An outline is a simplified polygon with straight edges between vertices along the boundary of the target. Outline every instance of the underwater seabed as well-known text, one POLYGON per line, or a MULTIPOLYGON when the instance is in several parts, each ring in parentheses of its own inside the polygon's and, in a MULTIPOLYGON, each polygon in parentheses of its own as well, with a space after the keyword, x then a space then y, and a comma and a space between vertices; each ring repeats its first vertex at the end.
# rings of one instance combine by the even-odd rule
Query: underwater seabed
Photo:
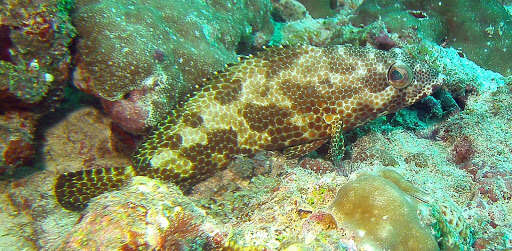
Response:
POLYGON ((0 109, 0 250, 451 250, 512 250, 512 81, 510 55, 512 1, 391 1, 383 0, 351 1, 267 0, 243 1, 165 1, 5 0, 0 11, 0 109), (136 175, 121 190, 100 194, 81 212, 68 211, 58 204, 54 191, 57 175, 70 171, 133 165, 131 156, 137 145, 172 109, 198 87, 193 86, 242 55, 259 50, 264 45, 285 45, 310 44, 321 47, 347 43, 387 50, 398 46, 414 57, 424 60, 443 75, 444 85, 431 96, 393 114, 381 117, 344 135, 346 147, 344 158, 331 162, 327 144, 301 158, 289 159, 280 152, 262 152, 251 158, 236 157, 226 169, 199 183, 185 194, 173 183, 136 175), (452 25, 472 35, 470 42, 452 25), (474 6, 492 11, 477 13, 474 6), (465 22, 469 28, 455 22, 465 22))

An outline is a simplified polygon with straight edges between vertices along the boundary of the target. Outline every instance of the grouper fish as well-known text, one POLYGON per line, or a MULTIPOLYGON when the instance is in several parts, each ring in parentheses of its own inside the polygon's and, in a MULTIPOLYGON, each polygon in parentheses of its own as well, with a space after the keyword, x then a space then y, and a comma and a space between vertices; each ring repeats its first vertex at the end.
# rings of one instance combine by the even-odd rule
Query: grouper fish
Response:
POLYGON ((401 49, 397 48, 387 51, 372 48, 347 45, 332 46, 323 48, 304 45, 293 47, 271 47, 253 56, 247 57, 223 71, 213 75, 199 91, 158 126, 150 137, 143 143, 135 157, 134 166, 85 170, 62 174, 56 179, 55 192, 58 202, 65 208, 71 210, 83 210, 91 198, 108 191, 118 189, 133 176, 145 176, 173 182, 183 188, 190 187, 224 168, 237 156, 252 156, 261 151, 285 151, 288 155, 295 156, 313 150, 338 133, 352 129, 382 115, 395 112, 429 95, 442 84, 443 76, 431 68, 423 61, 414 59, 401 49))

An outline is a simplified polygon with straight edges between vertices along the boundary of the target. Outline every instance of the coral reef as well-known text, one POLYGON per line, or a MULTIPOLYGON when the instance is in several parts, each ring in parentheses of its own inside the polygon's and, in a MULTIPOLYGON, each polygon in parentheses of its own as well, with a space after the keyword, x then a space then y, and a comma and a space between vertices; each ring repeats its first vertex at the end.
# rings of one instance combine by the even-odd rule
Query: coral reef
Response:
POLYGON ((201 213, 184 197, 176 186, 164 184, 158 181, 143 177, 135 177, 127 187, 119 192, 107 194, 92 203, 83 216, 64 239, 63 244, 56 250, 75 250, 84 249, 111 250, 131 250, 144 249, 149 250, 153 249, 160 250, 180 250, 194 248, 198 250, 207 250, 210 244, 206 234, 199 228, 201 221, 201 213))
POLYGON ((46 97, 52 97, 55 91, 62 88, 69 75, 70 67, 70 53, 68 48, 75 33, 74 29, 71 25, 68 14, 69 8, 58 4, 60 1, 55 0, 49 1, 24 1, 11 0, 2 2, 2 11, 0 12, 2 32, 7 42, 2 45, 5 60, 0 61, 0 70, 1 74, 0 89, 2 95, 12 96, 27 104, 32 104, 40 102, 46 97))
POLYGON ((449 90, 456 99, 459 96, 464 96, 468 92, 474 88, 480 91, 493 91, 498 87, 503 85, 507 82, 507 78, 498 73, 485 69, 466 58, 460 56, 458 51, 453 48, 446 48, 428 41, 422 41, 421 43, 413 45, 405 46, 405 50, 417 57, 422 58, 433 68, 444 74, 444 82, 443 86, 449 90))
POLYGON ((475 241, 472 228, 466 221, 460 209, 452 201, 443 201, 438 205, 431 205, 432 216, 435 220, 433 228, 436 233, 436 238, 438 239, 441 250, 467 250, 471 247, 475 241))
POLYGON ((43 115, 54 109, 63 96, 62 92, 69 75, 71 57, 69 47, 76 32, 71 24, 68 14, 72 6, 64 5, 65 1, 54 0, 48 1, 8 0, 0 2, 0 120, 1 128, 0 151, 2 155, 0 159, 0 174, 7 170, 11 173, 15 171, 15 168, 28 163, 32 160, 35 152, 34 135, 37 120, 43 115))
POLYGON ((343 162, 343 168, 360 170, 365 166, 388 166, 391 158, 394 168, 401 168, 406 164, 407 178, 421 185, 422 190, 429 191, 428 201, 437 200, 437 206, 432 206, 433 229, 437 232, 436 236, 445 236, 440 244, 442 248, 453 247, 466 249, 471 245, 478 250, 511 248, 512 244, 507 238, 512 222, 505 220, 509 216, 511 183, 510 178, 510 133, 507 129, 510 125, 510 111, 503 108, 509 106, 510 94, 510 85, 505 85, 492 92, 483 92, 469 96, 465 110, 450 116, 447 121, 418 131, 414 134, 405 133, 400 130, 389 131, 383 135, 372 131, 356 141, 353 145, 352 160, 343 162), (426 187, 445 187, 445 192, 433 192, 437 189, 425 189, 426 187))
POLYGON ((6 183, 2 182, 1 210, 2 218, 2 225, 0 241, 0 246, 3 249, 34 250, 49 249, 54 250, 61 240, 62 234, 71 229, 77 221, 80 215, 65 211, 56 202, 52 187, 55 181, 55 174, 51 172, 42 171, 21 179, 6 183))
POLYGON ((413 199, 408 197, 407 193, 388 179, 372 175, 361 175, 356 179, 342 186, 339 191, 333 205, 333 212, 335 217, 343 226, 356 234, 356 241, 360 248, 382 250, 386 249, 393 250, 439 250, 437 244, 430 232, 420 222, 416 212, 417 208, 413 199))
POLYGON ((0 175, 4 174, 7 172, 15 172, 15 167, 30 164, 35 153, 35 149, 33 135, 35 128, 35 122, 32 114, 28 112, 22 112, 8 111, 3 114, 0 112, 0 175))
MULTIPOLYGON (((496 2, 510 11, 511 0, 493 1, 474 0, 445 2, 400 0, 366 0, 312 1, 308 0, 202 1, 148 1, 78 0, 73 20, 81 35, 77 43, 75 85, 101 98, 96 107, 80 108, 40 132, 45 141, 42 150, 44 170, 19 178, 0 179, 0 249, 45 250, 109 249, 116 250, 358 250, 376 246, 392 249, 408 246, 436 250, 512 250, 512 110, 512 76, 504 77, 495 71, 508 75, 509 59, 510 18, 496 2), (179 123, 183 136, 208 122, 207 116, 183 111, 186 105, 181 105, 150 139, 160 149, 146 148, 148 152, 173 148, 172 141, 202 147, 187 152, 202 165, 221 160, 226 168, 182 192, 176 185, 168 181, 136 176, 130 158, 139 138, 124 131, 143 135, 190 92, 212 81, 224 87, 192 97, 192 102, 213 93, 205 103, 225 108, 249 88, 224 85, 231 68, 208 76, 209 71, 222 69, 223 65, 267 42, 271 44, 310 44, 321 46, 344 44, 377 48, 383 54, 400 52, 421 61, 441 74, 442 88, 408 108, 378 119, 345 135, 330 127, 331 144, 349 147, 332 150, 322 140, 295 150, 320 148, 303 158, 289 156, 289 149, 279 152, 262 152, 248 158, 237 155, 201 156, 229 146, 240 137, 225 136, 226 131, 190 137, 166 138, 163 132, 179 123), (92 199, 87 209, 80 213, 65 210, 59 205, 54 189, 59 174, 87 169, 85 185, 104 170, 127 170, 131 176, 118 183, 105 174, 98 184, 120 188, 92 199), (477 13, 469 8, 470 4, 486 11, 477 13), (195 144, 196 140, 214 145, 195 144), (102 106, 108 116, 97 109, 102 106), (488 61, 481 58, 487 53, 488 61)), ((15 167, 30 164, 38 138, 33 136, 40 116, 50 111, 61 101, 63 85, 69 76, 69 44, 74 32, 68 14, 74 7, 73 0, 8 0, 1 3, 0 20, 0 174, 11 174, 15 167)), ((280 118, 276 115, 264 120, 263 111, 276 111, 274 106, 249 108, 241 124, 250 123, 250 130, 265 130, 280 118)), ((305 102, 325 98, 314 88, 300 90, 295 86, 286 91, 299 109, 317 109, 305 102)), ((262 73, 253 69, 250 79, 273 74, 287 74, 291 56, 272 61, 274 65, 262 73)), ((322 80, 318 68, 324 64, 312 61, 298 79, 322 80)), ((261 57, 284 48, 270 48, 255 56, 244 57, 238 67, 261 64, 261 57)), ((235 129, 236 116, 217 116, 209 123, 235 129)), ((251 100, 262 101, 272 86, 256 85, 251 100)), ((343 122, 351 129, 357 125, 351 123, 369 114, 356 112, 357 116, 343 122)), ((328 53, 331 66, 342 61, 328 53)), ((270 141, 268 149, 281 149, 282 145, 270 141)), ((166 154, 151 161, 166 164, 166 154)), ((253 144, 264 142, 265 137, 254 137, 253 144)), ((375 65, 362 59, 358 65, 375 65)), ((332 83, 322 82, 332 91, 332 83)), ((279 134, 277 128, 268 134, 279 134)))
POLYGON ((2 224, 0 224, 0 247, 5 248, 9 247, 9 248, 17 250, 37 250, 37 245, 29 240, 33 237, 34 229, 32 226, 33 220, 30 216, 19 212, 11 202, 9 197, 7 195, 11 187, 4 181, 0 181, 0 193, 1 191, 0 202, 1 207, 0 216, 2 219, 2 224))
POLYGON ((362 2, 362 0, 287 0, 272 0, 274 15, 276 20, 279 21, 293 22, 302 19, 319 19, 337 16, 340 12, 346 15, 357 8, 362 2))
POLYGON ((236 61, 237 53, 243 53, 253 45, 261 46, 270 38, 273 28, 270 16, 270 1, 241 1, 233 2, 211 1, 141 1, 135 4, 131 1, 117 1, 109 0, 95 1, 77 0, 73 21, 81 38, 78 42, 77 68, 74 73, 74 84, 80 89, 117 104, 107 105, 115 120, 126 130, 139 133, 149 126, 155 126, 181 100, 211 72, 222 69, 225 64, 236 61))
POLYGON ((367 25, 378 20, 384 22, 389 30, 403 36, 407 36, 407 33, 416 32, 423 38, 432 42, 443 44, 459 49, 471 60, 483 67, 507 75, 512 75, 512 70, 510 61, 512 51, 508 49, 512 46, 512 19, 503 6, 496 1, 475 0, 442 2, 430 0, 421 1, 409 0, 392 1, 386 0, 367 0, 357 10, 357 15, 352 19, 353 25, 367 25))

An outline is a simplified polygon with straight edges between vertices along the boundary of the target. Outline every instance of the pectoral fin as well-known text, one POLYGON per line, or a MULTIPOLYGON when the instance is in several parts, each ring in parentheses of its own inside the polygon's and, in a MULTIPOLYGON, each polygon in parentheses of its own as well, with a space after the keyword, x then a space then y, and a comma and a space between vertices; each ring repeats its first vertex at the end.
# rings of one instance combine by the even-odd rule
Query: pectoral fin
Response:
POLYGON ((344 155, 345 148, 344 141, 344 137, 342 128, 343 128, 341 124, 340 123, 333 131, 331 136, 332 136, 330 144, 329 152, 329 156, 331 160, 336 167, 340 167, 341 165, 341 161, 344 155))

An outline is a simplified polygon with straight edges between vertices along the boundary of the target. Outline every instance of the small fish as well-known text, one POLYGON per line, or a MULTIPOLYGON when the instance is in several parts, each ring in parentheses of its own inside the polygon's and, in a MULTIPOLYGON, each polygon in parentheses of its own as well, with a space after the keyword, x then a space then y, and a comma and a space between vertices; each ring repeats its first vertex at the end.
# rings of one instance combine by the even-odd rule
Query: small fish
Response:
POLYGON ((91 198, 108 191, 118 189, 133 176, 140 175, 174 182, 185 189, 207 178, 226 167, 235 156, 252 156, 262 150, 282 150, 288 154, 297 156, 313 150, 335 134, 352 129, 377 117, 410 105, 432 93, 434 88, 442 84, 442 76, 423 62, 414 60, 404 51, 398 48, 386 51, 365 47, 342 45, 322 48, 304 45, 295 47, 271 47, 256 55, 244 58, 224 71, 215 74, 197 94, 169 116, 144 143, 135 157, 137 165, 130 167, 95 169, 62 174, 57 179, 55 191, 58 202, 65 208, 71 210, 82 210, 91 198))

